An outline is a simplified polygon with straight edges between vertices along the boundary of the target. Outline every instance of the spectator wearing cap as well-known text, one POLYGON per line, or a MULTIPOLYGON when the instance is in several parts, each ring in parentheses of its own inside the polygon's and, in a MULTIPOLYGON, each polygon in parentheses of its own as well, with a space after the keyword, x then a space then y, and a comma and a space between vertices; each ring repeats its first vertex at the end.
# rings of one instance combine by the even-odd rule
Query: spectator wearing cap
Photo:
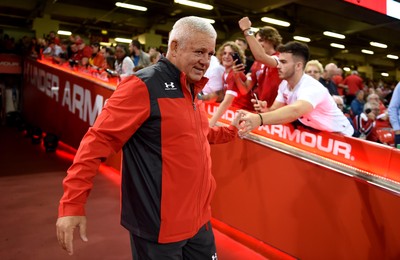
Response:
POLYGON ((73 55, 72 59, 79 62, 80 65, 85 66, 89 65, 89 58, 91 58, 92 53, 92 49, 90 46, 86 46, 85 42, 79 36, 75 38, 75 43, 77 50, 77 52, 73 55))
POLYGON ((135 67, 143 68, 148 66, 151 65, 149 54, 145 53, 141 48, 141 45, 139 41, 137 40, 132 40, 132 41, 129 46, 130 56, 133 62, 135 67))

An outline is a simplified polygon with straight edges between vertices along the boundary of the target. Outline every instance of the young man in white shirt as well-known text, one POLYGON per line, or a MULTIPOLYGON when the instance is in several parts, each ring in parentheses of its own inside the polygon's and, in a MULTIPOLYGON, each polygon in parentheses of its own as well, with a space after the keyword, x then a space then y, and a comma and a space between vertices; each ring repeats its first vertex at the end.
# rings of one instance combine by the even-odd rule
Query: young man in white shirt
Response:
POLYGON ((283 80, 279 86, 278 94, 272 106, 268 110, 266 102, 261 102, 254 107, 263 113, 256 114, 241 110, 240 109, 238 115, 242 121, 239 133, 243 136, 260 125, 286 124, 297 120, 302 124, 308 127, 318 130, 340 133, 347 136, 351 136, 354 130, 347 118, 343 114, 336 105, 332 97, 324 86, 319 82, 310 76, 304 73, 304 68, 309 58, 309 50, 307 45, 299 42, 290 42, 278 48, 279 56, 279 63, 278 67, 279 73, 279 77, 283 80))

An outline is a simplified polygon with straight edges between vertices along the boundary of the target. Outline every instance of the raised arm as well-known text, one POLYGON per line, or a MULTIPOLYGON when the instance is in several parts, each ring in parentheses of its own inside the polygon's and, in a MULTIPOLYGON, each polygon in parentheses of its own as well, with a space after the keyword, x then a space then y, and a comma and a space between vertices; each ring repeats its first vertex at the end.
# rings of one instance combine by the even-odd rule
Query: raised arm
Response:
POLYGON ((244 35, 252 53, 255 59, 256 60, 265 64, 269 67, 276 67, 278 64, 278 60, 267 54, 266 54, 264 49, 260 44, 256 38, 252 34, 248 34, 251 28, 251 22, 249 18, 247 17, 243 17, 239 22, 239 26, 242 31, 243 31, 244 35))
MULTIPOLYGON (((239 73, 235 73, 234 76, 235 83, 239 90, 241 94, 241 95, 245 95, 253 88, 254 84, 250 76, 246 76, 243 72, 239 73)), ((250 75, 249 73, 248 75, 250 75)))

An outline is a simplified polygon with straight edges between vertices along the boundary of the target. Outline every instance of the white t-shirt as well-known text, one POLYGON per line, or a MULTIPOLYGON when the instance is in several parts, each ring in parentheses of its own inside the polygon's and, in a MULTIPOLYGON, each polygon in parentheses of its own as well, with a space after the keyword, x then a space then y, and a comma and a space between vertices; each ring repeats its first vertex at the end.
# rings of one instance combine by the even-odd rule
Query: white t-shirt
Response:
POLYGON ((291 104, 298 100, 302 100, 310 103, 314 108, 311 112, 304 115, 298 120, 302 123, 315 129, 331 132, 338 132, 348 136, 353 134, 354 130, 349 121, 343 113, 337 106, 333 98, 325 87, 318 81, 306 74, 304 74, 293 90, 289 90, 288 83, 285 79, 280 84, 276 101, 286 104, 291 104))
POLYGON ((130 75, 134 74, 133 68, 134 70, 134 64, 132 60, 129 56, 126 56, 123 60, 121 64, 119 64, 116 60, 115 63, 115 72, 116 70, 119 74, 121 79, 122 79, 130 75))
POLYGON ((205 86, 204 87, 202 91, 204 94, 208 94, 216 92, 223 89, 223 79, 222 77, 225 70, 225 69, 220 63, 217 57, 213 56, 211 56, 210 64, 209 67, 204 75, 204 76, 208 78, 209 80, 205 86))
POLYGON ((54 56, 58 56, 63 52, 61 47, 58 45, 54 45, 54 48, 51 48, 49 45, 43 52, 43 54, 48 55, 54 56))

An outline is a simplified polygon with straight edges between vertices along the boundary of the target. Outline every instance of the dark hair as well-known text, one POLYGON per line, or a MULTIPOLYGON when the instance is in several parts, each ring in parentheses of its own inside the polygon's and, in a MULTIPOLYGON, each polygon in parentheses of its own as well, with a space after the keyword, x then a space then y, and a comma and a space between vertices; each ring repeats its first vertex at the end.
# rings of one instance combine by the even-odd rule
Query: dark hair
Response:
POLYGON ((134 46, 135 46, 139 49, 141 49, 141 45, 139 41, 135 39, 136 40, 132 40, 131 44, 134 46))
POLYGON ((112 56, 113 55, 115 54, 115 48, 113 47, 109 47, 103 46, 106 50, 107 53, 112 56))
POLYGON ((119 47, 119 48, 123 49, 124 53, 125 51, 125 56, 128 56, 129 54, 129 52, 127 46, 124 44, 117 44, 115 48, 115 49, 119 47))
POLYGON ((97 42, 95 42, 91 44, 92 46, 96 47, 100 47, 100 44, 97 42))
POLYGON ((68 39, 63 39, 62 41, 61 39, 61 44, 66 45, 70 45, 71 43, 72 42, 68 39))
POLYGON ((129 56, 129 52, 127 46, 124 44, 117 44, 115 48, 116 53, 117 51, 117 49, 120 48, 124 51, 124 55, 121 57, 120 58, 115 55, 117 57, 115 57, 118 62, 122 62, 125 57, 129 56))
POLYGON ((307 63, 310 57, 309 50, 308 46, 306 44, 294 41, 292 41, 280 46, 279 45, 278 52, 283 53, 290 53, 294 56, 301 58, 305 65, 307 63))
POLYGON ((106 60, 107 66, 108 68, 114 70, 115 68, 115 57, 113 56, 108 56, 107 58, 106 56, 106 60))
POLYGON ((242 37, 238 37, 238 39, 237 37, 235 41, 240 41, 247 45, 248 45, 247 40, 246 42, 245 38, 242 37))

